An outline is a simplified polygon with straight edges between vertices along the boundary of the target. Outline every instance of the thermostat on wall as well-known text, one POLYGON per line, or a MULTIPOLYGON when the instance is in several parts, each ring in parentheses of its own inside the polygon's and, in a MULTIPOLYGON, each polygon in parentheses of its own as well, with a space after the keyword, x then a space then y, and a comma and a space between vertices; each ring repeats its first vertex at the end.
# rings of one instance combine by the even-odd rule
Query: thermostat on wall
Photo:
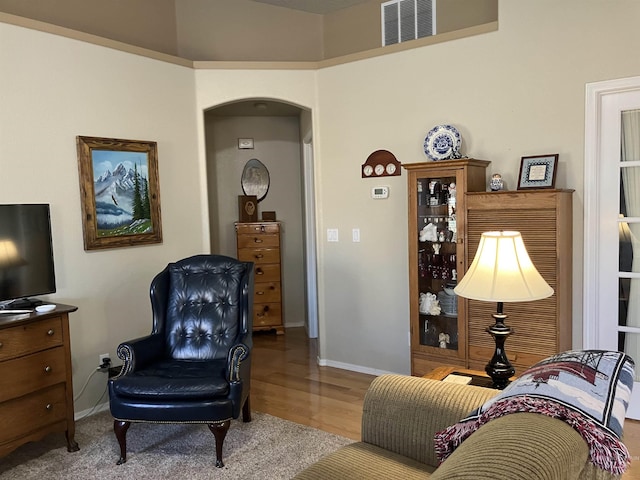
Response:
POLYGON ((387 199, 389 195, 389 187, 387 186, 376 186, 378 187, 373 187, 371 191, 371 195, 373 199, 387 199))

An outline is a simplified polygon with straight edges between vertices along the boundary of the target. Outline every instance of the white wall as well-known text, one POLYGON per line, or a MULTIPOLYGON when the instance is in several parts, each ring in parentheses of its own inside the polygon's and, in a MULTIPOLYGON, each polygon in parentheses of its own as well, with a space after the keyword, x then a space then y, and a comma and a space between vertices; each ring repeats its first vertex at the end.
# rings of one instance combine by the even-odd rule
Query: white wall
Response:
POLYGON ((587 0, 540 1, 510 0, 499 3, 499 31, 323 69, 317 72, 317 100, 306 90, 315 87, 310 73, 291 71, 197 71, 198 109, 245 97, 304 98, 314 110, 314 148, 318 176, 316 180, 319 251, 320 357, 330 363, 387 371, 409 373, 408 332, 409 328, 406 175, 378 180, 360 179, 360 166, 372 151, 383 148, 392 151, 403 164, 426 160, 422 146, 427 131, 437 124, 452 123, 461 131, 466 155, 493 161, 488 173, 501 172, 510 189, 515 189, 521 156, 559 152, 560 158, 557 188, 574 188, 574 297, 573 304, 574 346, 580 346, 582 320, 583 168, 585 83, 639 74, 640 62, 633 54, 640 45, 640 34, 635 24, 640 15, 640 2, 587 0), (383 201, 370 199, 370 187, 380 184, 391 187, 390 199, 383 201), (340 243, 326 243, 326 228, 339 228, 340 243), (361 229, 361 244, 349 241, 352 227, 361 229))
POLYGON ((640 2, 585 0, 541 1, 509 0, 500 2, 498 32, 321 70, 318 81, 320 138, 323 179, 321 186, 323 227, 335 227, 345 233, 358 224, 362 230, 362 244, 355 246, 347 242, 325 244, 323 289, 325 294, 323 355, 346 363, 402 372, 409 372, 407 341, 408 317, 406 210, 406 175, 383 180, 360 180, 358 167, 371 151, 382 148, 392 151, 403 164, 426 160, 421 146, 428 130, 436 124, 453 123, 462 133, 464 154, 493 162, 487 173, 500 172, 511 189, 515 189, 520 160, 523 155, 559 153, 558 188, 574 188, 574 297, 573 306, 574 346, 580 346, 582 318, 583 172, 585 83, 639 74, 640 62, 634 53, 640 46, 640 33, 636 26, 640 13, 640 2), (390 199, 384 202, 369 199, 369 190, 375 183, 391 186, 390 199))
MULTIPOLYGON (((79 306, 79 311, 70 315, 73 374, 76 394, 98 362, 98 353, 110 353, 116 361, 115 350, 121 341, 149 333, 151 326, 149 295, 149 282, 168 262, 203 250, 200 195, 195 114, 194 73, 189 69, 48 34, 0 23, 0 203, 50 202, 58 291, 50 300, 79 306), (83 246, 78 169, 75 141, 77 135, 158 141, 161 210, 164 241, 158 245, 85 252, 83 246)), ((83 395, 76 404, 76 413, 89 408, 98 401, 106 386, 106 375, 101 373, 94 376, 83 395)))

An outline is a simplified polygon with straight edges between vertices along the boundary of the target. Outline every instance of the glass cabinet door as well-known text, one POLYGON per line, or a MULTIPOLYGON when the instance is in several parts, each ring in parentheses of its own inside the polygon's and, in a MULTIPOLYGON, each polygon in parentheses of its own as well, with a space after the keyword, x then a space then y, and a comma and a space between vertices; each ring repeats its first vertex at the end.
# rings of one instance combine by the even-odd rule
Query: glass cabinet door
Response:
POLYGON ((458 197, 455 170, 446 176, 429 176, 417 175, 415 217, 418 236, 416 257, 417 261, 417 280, 419 309, 419 343, 423 346, 452 350, 458 350, 458 299, 453 290, 458 280, 457 261, 457 244, 458 234, 456 217, 458 197))

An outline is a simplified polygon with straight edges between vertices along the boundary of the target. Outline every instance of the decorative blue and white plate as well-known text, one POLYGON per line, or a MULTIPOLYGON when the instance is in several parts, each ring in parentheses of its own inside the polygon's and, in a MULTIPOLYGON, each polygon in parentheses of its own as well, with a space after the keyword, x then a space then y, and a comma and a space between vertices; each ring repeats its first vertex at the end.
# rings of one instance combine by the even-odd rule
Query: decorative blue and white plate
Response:
POLYGON ((430 159, 435 161, 453 158, 460 158, 460 149, 462 141, 459 131, 451 125, 437 125, 429 131, 425 139, 424 146, 425 153, 430 159))

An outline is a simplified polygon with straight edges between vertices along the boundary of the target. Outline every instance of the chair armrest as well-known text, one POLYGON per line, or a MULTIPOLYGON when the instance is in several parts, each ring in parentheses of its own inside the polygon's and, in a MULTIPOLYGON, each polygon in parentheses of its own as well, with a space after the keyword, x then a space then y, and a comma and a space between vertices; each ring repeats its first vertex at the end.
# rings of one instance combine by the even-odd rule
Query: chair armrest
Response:
POLYGON ((435 467, 439 464, 434 449, 434 437, 435 433, 457 422, 498 392, 494 390, 475 386, 461 385, 403 375, 388 374, 380 376, 373 381, 366 393, 363 406, 362 431, 362 441, 369 443, 435 467))
POLYGON ((233 346, 229 351, 227 362, 227 378, 230 383, 238 382, 250 378, 250 351, 249 347, 241 343, 233 346))
POLYGON ((117 352, 118 357, 123 361, 123 368, 118 376, 122 376, 142 368, 149 364, 163 354, 163 348, 164 340, 160 334, 153 334, 148 336, 121 343, 118 347, 117 352))

